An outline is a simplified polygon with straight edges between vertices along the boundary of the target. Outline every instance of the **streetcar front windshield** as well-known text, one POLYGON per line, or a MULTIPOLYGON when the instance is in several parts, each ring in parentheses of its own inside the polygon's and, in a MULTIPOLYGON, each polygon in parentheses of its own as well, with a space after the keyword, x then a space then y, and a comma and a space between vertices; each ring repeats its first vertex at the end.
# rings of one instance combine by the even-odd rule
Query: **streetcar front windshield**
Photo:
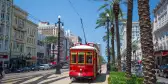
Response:
POLYGON ((76 63, 76 59, 77 53, 73 52, 72 54, 71 52, 71 62, 72 64, 76 63))
POLYGON ((84 64, 84 52, 78 52, 78 64, 84 64))
POLYGON ((93 58, 92 52, 86 52, 86 63, 88 64, 92 64, 92 56, 93 58))

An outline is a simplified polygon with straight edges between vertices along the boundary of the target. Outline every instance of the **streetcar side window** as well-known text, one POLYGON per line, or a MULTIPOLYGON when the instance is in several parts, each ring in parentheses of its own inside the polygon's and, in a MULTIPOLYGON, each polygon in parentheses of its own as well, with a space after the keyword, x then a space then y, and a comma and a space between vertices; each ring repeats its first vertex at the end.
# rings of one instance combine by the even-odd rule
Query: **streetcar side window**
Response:
POLYGON ((86 52, 86 63, 88 64, 92 64, 92 56, 93 58, 92 52, 86 52))
POLYGON ((78 52, 78 64, 84 64, 84 52, 78 52))
POLYGON ((71 63, 76 63, 76 57, 77 53, 71 53, 71 63))

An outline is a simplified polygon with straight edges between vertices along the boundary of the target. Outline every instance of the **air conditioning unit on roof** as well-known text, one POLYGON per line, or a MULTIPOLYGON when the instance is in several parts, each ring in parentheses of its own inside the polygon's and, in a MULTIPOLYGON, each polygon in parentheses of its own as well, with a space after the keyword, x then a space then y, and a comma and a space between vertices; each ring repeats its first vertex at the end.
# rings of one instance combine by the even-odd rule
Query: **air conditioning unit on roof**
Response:
POLYGON ((82 45, 82 43, 75 43, 77 44, 73 44, 76 46, 82 45))
POLYGON ((92 42, 88 43, 86 44, 93 47, 94 45, 94 43, 90 43, 92 42))

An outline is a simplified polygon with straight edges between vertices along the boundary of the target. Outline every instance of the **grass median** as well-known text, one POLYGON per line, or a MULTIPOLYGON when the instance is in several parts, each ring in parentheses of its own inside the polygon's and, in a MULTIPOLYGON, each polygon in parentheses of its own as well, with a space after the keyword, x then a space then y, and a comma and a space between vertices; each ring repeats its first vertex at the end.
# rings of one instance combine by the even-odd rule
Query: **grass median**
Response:
POLYGON ((143 84, 143 78, 137 77, 134 75, 130 78, 129 79, 125 77, 127 76, 124 75, 127 75, 123 72, 116 72, 112 71, 111 73, 110 71, 110 75, 108 79, 108 84, 143 84))

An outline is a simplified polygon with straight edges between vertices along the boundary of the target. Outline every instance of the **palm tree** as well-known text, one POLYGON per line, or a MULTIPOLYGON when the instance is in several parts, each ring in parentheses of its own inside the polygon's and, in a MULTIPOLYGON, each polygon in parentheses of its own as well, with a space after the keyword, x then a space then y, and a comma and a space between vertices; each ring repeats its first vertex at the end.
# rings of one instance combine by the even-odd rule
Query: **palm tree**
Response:
POLYGON ((111 42, 112 50, 111 48, 112 52, 112 65, 115 65, 115 57, 114 44, 114 25, 112 23, 111 30, 111 35, 112 33, 111 38, 111 42))
MULTIPOLYGON (((44 43, 48 44, 47 45, 48 56, 49 56, 49 52, 51 47, 51 44, 53 44, 52 48, 54 51, 54 44, 56 43, 57 39, 57 37, 53 36, 48 36, 44 39, 44 43)), ((52 58, 53 61, 54 60, 54 53, 52 57, 50 57, 50 62, 52 58)))
POLYGON ((141 42, 142 54, 143 58, 142 61, 144 68, 143 66, 144 79, 143 84, 156 84, 156 79, 154 67, 155 62, 154 59, 153 52, 154 52, 153 48, 152 33, 151 22, 150 17, 150 13, 149 8, 150 10, 149 4, 149 0, 138 0, 138 6, 139 22, 140 28, 141 42))
POLYGON ((126 75, 129 79, 131 76, 131 64, 132 50, 131 44, 132 42, 132 18, 133 4, 133 0, 128 0, 127 7, 128 7, 127 12, 127 32, 126 30, 127 34, 127 48, 126 63, 126 75))
MULTIPOLYGON (((113 12, 110 8, 110 10, 106 8, 105 11, 105 12, 100 13, 99 18, 96 23, 97 24, 98 24, 96 28, 98 28, 102 26, 105 26, 106 19, 106 15, 108 12, 109 15, 110 25, 111 23, 110 27, 113 28, 113 30, 115 30, 114 29, 113 24, 114 16, 112 12, 113 12)), ((114 38, 111 38, 111 44, 113 47, 114 48, 110 50, 112 50, 112 57, 113 59, 112 64, 116 63, 115 62, 115 58, 114 47, 114 38)), ((109 37, 114 37, 114 32, 115 31, 111 31, 111 33, 109 30, 110 34, 109 33, 109 37)), ((106 38, 106 40, 104 39, 105 42, 108 38, 108 35, 106 31, 106 36, 103 38, 106 38)), ((111 55, 110 54, 110 56, 111 56, 111 55)), ((110 61, 110 58, 109 59, 110 61)))
POLYGON ((118 71, 121 71, 121 61, 120 48, 120 41, 119 37, 120 39, 119 32, 118 22, 119 24, 118 20, 119 10, 120 9, 119 5, 119 1, 115 1, 113 5, 113 9, 115 16, 115 21, 116 29, 116 33, 117 47, 117 55, 118 67, 118 71))
MULTIPOLYGON (((102 9, 109 10, 109 12, 106 12, 104 15, 105 17, 106 13, 109 13, 110 17, 111 26, 111 30, 112 36, 114 36, 114 25, 113 27, 114 17, 116 19, 114 10, 112 10, 113 7, 116 2, 118 2, 118 3, 122 1, 120 0, 105 0, 103 1, 108 2, 106 3, 99 8, 100 11, 102 9)), ((120 50, 119 52, 120 48, 120 44, 119 37, 120 39, 119 34, 118 27, 117 25, 116 32, 116 37, 118 37, 117 43, 118 42, 119 43, 117 47, 118 49, 118 53, 119 55, 118 55, 120 59, 120 63, 117 65, 120 66, 120 71, 121 69, 121 61, 120 52, 119 54, 120 50)), ((103 25, 104 27, 106 19, 107 18, 101 18, 97 20, 97 23, 100 24, 96 27, 101 27, 103 25), (100 20, 101 19, 103 20, 100 20)), ((120 8, 118 10, 118 14, 119 16, 117 18, 118 20, 119 18, 122 19, 123 14, 120 8)), ((112 63, 116 62, 115 61, 115 58, 114 60, 115 56, 114 50, 113 48, 112 50, 113 62, 112 63)), ((114 38, 112 37, 111 42, 114 49, 114 39, 114 38)))

